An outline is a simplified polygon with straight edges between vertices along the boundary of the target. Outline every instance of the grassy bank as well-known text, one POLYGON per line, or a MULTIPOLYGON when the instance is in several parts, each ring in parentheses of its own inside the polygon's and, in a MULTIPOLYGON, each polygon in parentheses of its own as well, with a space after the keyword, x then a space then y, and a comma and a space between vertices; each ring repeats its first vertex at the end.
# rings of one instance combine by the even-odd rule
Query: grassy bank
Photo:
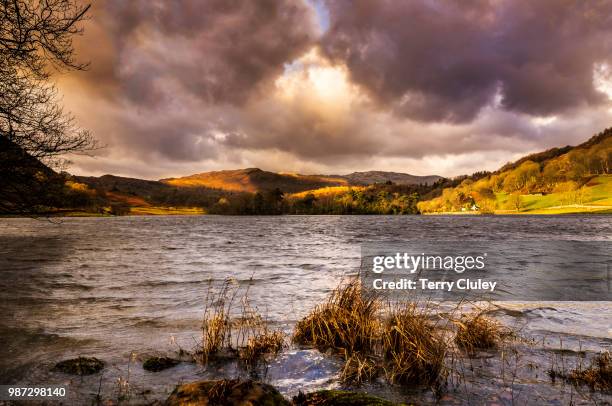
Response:
POLYGON ((206 214, 205 210, 201 208, 195 207, 160 207, 151 206, 147 207, 131 207, 129 213, 131 215, 199 215, 206 214))
MULTIPOLYGON (((495 193, 495 210, 486 214, 500 214, 507 215, 522 214, 545 215, 570 214, 612 214, 612 175, 602 175, 593 178, 579 190, 561 192, 529 194, 521 194, 519 198, 508 193, 504 192, 495 193)), ((483 213, 477 209, 466 209, 459 211, 445 211, 429 213, 424 213, 430 215, 477 215, 483 213)))

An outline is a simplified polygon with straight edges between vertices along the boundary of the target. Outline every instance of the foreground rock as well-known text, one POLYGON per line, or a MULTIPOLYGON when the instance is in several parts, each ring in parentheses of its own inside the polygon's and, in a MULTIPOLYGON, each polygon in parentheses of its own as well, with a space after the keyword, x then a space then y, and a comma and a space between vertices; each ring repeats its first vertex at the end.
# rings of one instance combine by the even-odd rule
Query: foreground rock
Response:
POLYGON ((80 375, 89 375, 94 374, 98 372, 104 368, 104 362, 94 357, 77 357, 79 358, 70 359, 62 361, 56 364, 53 370, 62 372, 67 374, 80 375))
POLYGON ((381 398, 362 393, 334 390, 323 390, 306 394, 301 393, 297 396, 294 397, 293 401, 296 406, 381 406, 394 406, 396 404, 381 398))
POLYGON ((188 406, 225 405, 230 406, 234 405, 247 406, 287 406, 291 405, 275 388, 267 384, 249 380, 243 381, 236 379, 232 380, 202 381, 177 386, 170 396, 166 401, 166 405, 173 406, 188 406))
POLYGON ((180 363, 180 361, 172 358, 166 357, 152 357, 145 360, 143 364, 143 369, 153 372, 158 372, 175 366, 180 363))

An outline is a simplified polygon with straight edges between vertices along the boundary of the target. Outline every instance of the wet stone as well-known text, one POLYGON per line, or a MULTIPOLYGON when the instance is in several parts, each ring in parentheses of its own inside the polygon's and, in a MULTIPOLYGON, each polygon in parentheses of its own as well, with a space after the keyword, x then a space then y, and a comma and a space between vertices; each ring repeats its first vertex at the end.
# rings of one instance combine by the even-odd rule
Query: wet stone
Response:
POLYGON ((150 357, 143 362, 143 369, 153 372, 158 372, 176 366, 180 361, 172 358, 166 357, 150 357))
POLYGON ((79 358, 70 359, 59 362, 54 366, 53 370, 61 372, 68 374, 79 375, 89 375, 94 374, 100 371, 104 368, 104 362, 94 357, 77 357, 79 358))
POLYGON ((238 405, 250 405, 255 406, 259 405, 272 406, 287 406, 292 405, 275 388, 267 384, 250 380, 241 380, 235 379, 232 380, 200 381, 177 386, 165 403, 169 406, 190 405, 225 405, 229 406, 238 405))

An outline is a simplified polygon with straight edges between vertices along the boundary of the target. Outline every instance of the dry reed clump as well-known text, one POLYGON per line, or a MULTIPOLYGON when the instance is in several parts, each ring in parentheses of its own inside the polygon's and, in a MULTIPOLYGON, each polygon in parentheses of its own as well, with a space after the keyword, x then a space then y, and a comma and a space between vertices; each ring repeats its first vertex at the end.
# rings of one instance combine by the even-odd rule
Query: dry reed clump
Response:
POLYGON ((489 349, 496 348, 499 344, 504 334, 499 323, 484 316, 480 312, 475 314, 463 315, 459 321, 454 321, 457 327, 457 331, 455 337, 455 342, 459 348, 463 349, 472 354, 475 350, 482 349, 489 349))
POLYGON ((206 298, 206 304, 202 324, 202 340, 201 347, 198 353, 200 356, 200 361, 205 364, 209 361, 210 357, 220 354, 224 350, 232 350, 231 333, 232 335, 231 312, 237 291, 233 288, 234 284, 232 280, 226 280, 217 292, 213 292, 211 283, 206 298))
POLYGON ((293 339, 296 343, 311 345, 322 351, 330 349, 340 352, 344 352, 350 355, 357 352, 367 353, 372 352, 378 341, 380 329, 380 322, 377 318, 377 314, 381 307, 381 300, 375 295, 364 291, 359 280, 355 279, 339 286, 332 293, 328 301, 322 305, 316 307, 308 316, 297 323, 293 339))
POLYGON ((276 355, 283 349, 285 342, 285 335, 279 331, 265 331, 265 332, 249 338, 245 346, 240 350, 240 358, 244 361, 246 365, 252 367, 256 366, 258 362, 264 359, 267 355, 271 354, 276 355))
POLYGON ((347 355, 343 368, 340 375, 340 379, 343 383, 352 384, 359 384, 363 382, 372 381, 379 375, 380 371, 379 361, 374 356, 366 356, 356 353, 358 354, 347 355))
POLYGON ((580 385, 586 385, 593 389, 608 391, 612 391, 612 355, 608 352, 602 352, 595 357, 587 368, 578 367, 570 372, 569 374, 552 370, 548 372, 552 379, 559 377, 569 382, 580 385))
POLYGON ((445 367, 444 361, 448 346, 438 326, 429 318, 429 308, 420 309, 413 303, 409 303, 398 309, 393 310, 386 323, 382 339, 382 348, 388 380, 393 383, 415 383, 429 385, 435 384, 443 374, 445 367))
POLYGON ((341 380, 346 383, 359 383, 373 379, 382 374, 391 382, 412 382, 424 384, 434 384, 441 376, 444 370, 444 359, 448 345, 429 317, 430 309, 418 310, 416 304, 408 304, 398 309, 394 309, 389 305, 383 306, 382 299, 373 293, 363 291, 360 280, 356 279, 340 285, 334 290, 326 303, 317 307, 306 317, 297 323, 293 339, 297 343, 311 345, 322 351, 330 349, 345 356, 345 362, 341 375, 341 380), (382 310, 386 310, 388 316, 384 319, 382 310))
POLYGON ((214 291, 209 285, 202 325, 202 341, 198 353, 200 362, 205 364, 212 358, 234 358, 238 357, 244 361, 247 366, 255 366, 269 354, 276 354, 283 348, 285 339, 284 333, 270 329, 267 321, 250 304, 248 298, 248 288, 244 293, 240 301, 237 300, 239 290, 236 283, 232 280, 226 280, 218 291, 214 291))

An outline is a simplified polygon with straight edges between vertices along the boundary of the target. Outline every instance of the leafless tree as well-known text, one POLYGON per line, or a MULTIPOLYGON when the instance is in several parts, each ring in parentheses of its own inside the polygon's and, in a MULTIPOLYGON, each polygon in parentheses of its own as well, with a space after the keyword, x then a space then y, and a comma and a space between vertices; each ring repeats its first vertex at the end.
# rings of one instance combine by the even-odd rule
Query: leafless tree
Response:
MULTIPOLYGON (((96 148, 96 142, 88 131, 80 129, 76 124, 73 116, 64 111, 58 100, 57 90, 49 80, 53 71, 86 69, 86 65, 74 61, 73 37, 82 33, 81 23, 87 16, 90 5, 82 5, 76 0, 0 0, 0 207, 0 211, 28 211, 36 201, 34 194, 44 194, 44 187, 57 174, 48 167, 59 168, 65 163, 64 158, 67 153, 86 152, 96 148)), ((39 195, 41 204, 47 203, 39 195)))

